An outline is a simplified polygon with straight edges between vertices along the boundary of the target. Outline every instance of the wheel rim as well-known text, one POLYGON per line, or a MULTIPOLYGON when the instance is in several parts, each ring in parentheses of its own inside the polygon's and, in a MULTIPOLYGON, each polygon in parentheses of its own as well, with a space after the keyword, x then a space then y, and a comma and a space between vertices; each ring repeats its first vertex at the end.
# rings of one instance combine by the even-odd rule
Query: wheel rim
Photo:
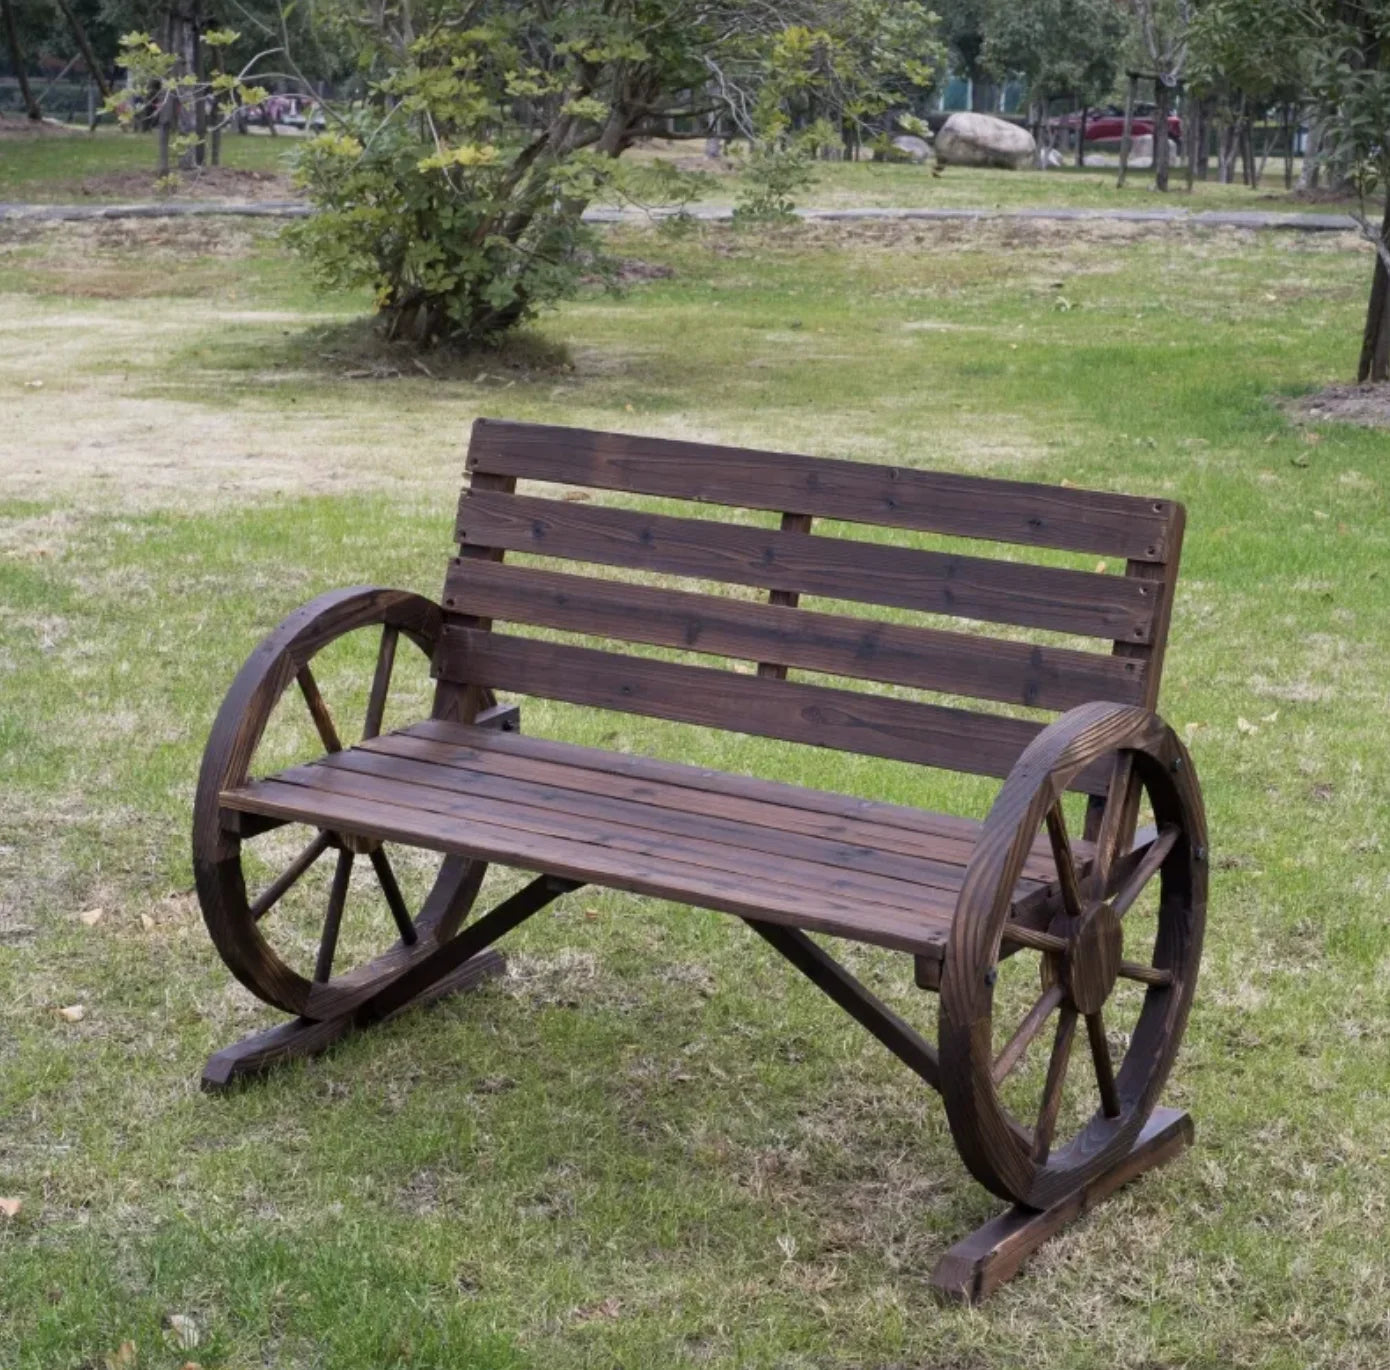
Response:
POLYGON ((1130 1148, 1157 1101, 1181 1042, 1200 960, 1206 893, 1205 821, 1189 758, 1177 737, 1148 711, 1101 705, 1073 711, 1056 737, 1041 736, 1000 793, 966 874, 944 967, 941 997, 942 1087, 953 1132, 967 1166, 990 1190, 1029 1207, 1045 1208, 1112 1165, 1130 1148), (1092 858, 1077 860, 1060 799, 1077 774, 1099 764, 1109 767, 1111 783, 1092 858), (1025 858, 1037 833, 1045 831, 1059 871, 1047 923, 1012 899, 1025 858), (1157 828, 1151 844, 1128 851, 1136 816, 1146 802, 1157 828), (1000 975, 1007 963, 1015 989, 1032 975, 1032 988, 1021 998, 1005 994, 1000 975))
POLYGON ((257 649, 233 684, 211 733, 195 801, 194 867, 205 923, 226 964, 246 987, 268 1003, 306 1018, 323 1019, 349 1012, 383 984, 453 935, 473 904, 485 865, 451 856, 441 857, 425 897, 412 901, 402 889, 398 857, 385 843, 344 832, 306 829, 292 856, 257 858, 265 848, 282 847, 294 824, 247 836, 223 824, 219 793, 246 783, 277 704, 292 692, 299 700, 325 753, 344 750, 339 723, 320 686, 313 662, 326 647, 358 631, 380 634, 360 732, 364 742, 380 735, 395 673, 400 639, 405 636, 429 659, 438 636, 438 609, 420 596, 365 590, 326 595, 292 617, 257 649), (312 917, 306 898, 331 866, 316 935, 306 947, 303 932, 312 917), (360 952, 373 940, 379 949, 374 955, 360 952), (287 910, 298 914, 287 926, 287 910))

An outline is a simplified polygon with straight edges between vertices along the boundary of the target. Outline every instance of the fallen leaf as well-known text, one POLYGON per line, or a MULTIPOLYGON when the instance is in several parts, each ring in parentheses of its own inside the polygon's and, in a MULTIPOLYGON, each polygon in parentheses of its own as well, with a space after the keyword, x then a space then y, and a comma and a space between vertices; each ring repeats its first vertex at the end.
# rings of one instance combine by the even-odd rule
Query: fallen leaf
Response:
POLYGON ((78 917, 81 923, 88 927, 92 927, 101 921, 104 916, 104 907, 93 907, 79 913, 78 917))
POLYGON ((165 1316, 166 1339, 182 1350, 190 1350, 196 1347, 201 1339, 199 1330, 196 1323, 192 1317, 179 1313, 172 1313, 165 1316))
POLYGON ((1068 479, 1064 478, 1060 482, 1061 488, 1076 489, 1075 483, 1068 479))
POLYGON ((0 1197, 0 1214, 7 1218, 15 1218, 22 1208, 22 1200, 14 1197, 0 1197))
POLYGON ((1268 724, 1274 723, 1279 718, 1279 712, 1276 708, 1276 710, 1266 715, 1262 716, 1261 722, 1268 724))
POLYGON ((44 387, 44 381, 40 379, 33 379, 26 382, 26 387, 35 389, 44 387))
POLYGON ((58 1012, 60 1017, 71 1023, 81 1022, 85 1016, 85 1007, 79 1003, 59 1008, 58 1012))
POLYGON ((140 921, 142 929, 147 932, 152 931, 155 926, 155 922, 148 914, 140 913, 140 921))
POLYGON ((586 920, 593 921, 600 918, 600 911, 596 908, 590 907, 586 907, 583 912, 586 920))
POLYGON ((586 1322, 600 1318, 612 1320, 618 1318, 621 1308, 621 1303, 616 1297, 610 1296, 598 1303, 585 1307, 575 1309, 572 1315, 575 1321, 586 1322))
POLYGON ((1107 568, 1107 563, 1104 559, 1097 562, 1095 568, 1095 572, 1099 574, 1105 572, 1107 568))
POLYGON ((1327 512, 1313 508, 1312 512, 1315 519, 1322 520, 1326 520, 1330 518, 1330 516, 1327 512))
POLYGON ((1190 742, 1197 731, 1206 726, 1200 722, 1193 721, 1184 725, 1184 736, 1186 741, 1190 742))
POLYGON ((635 412, 634 406, 630 403, 625 403, 624 407, 625 411, 631 413, 635 412))
POLYGON ((116 1352, 105 1359, 108 1370, 126 1370, 135 1365, 137 1356, 136 1347, 132 1341, 126 1341, 121 1343, 116 1352))
POLYGON ((591 498, 588 492, 580 490, 567 490, 562 495, 562 499, 569 502, 578 502, 587 501, 591 498))
POLYGON ((1236 725, 1239 733, 1243 735, 1250 735, 1258 732, 1258 725, 1252 723, 1242 716, 1237 716, 1236 725))

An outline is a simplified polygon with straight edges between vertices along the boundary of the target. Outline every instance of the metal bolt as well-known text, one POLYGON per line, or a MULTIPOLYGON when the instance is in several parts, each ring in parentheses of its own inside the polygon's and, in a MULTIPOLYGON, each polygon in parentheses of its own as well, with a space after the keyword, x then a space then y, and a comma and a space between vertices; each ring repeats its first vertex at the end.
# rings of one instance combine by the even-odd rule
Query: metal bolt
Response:
POLYGON ((1174 772, 1180 771, 1182 767, 1182 760, 1181 756, 1175 756, 1172 761, 1170 769, 1174 772))
POLYGON ((998 976, 997 967, 992 966, 986 970, 984 977, 986 985, 992 988, 996 983, 998 976))

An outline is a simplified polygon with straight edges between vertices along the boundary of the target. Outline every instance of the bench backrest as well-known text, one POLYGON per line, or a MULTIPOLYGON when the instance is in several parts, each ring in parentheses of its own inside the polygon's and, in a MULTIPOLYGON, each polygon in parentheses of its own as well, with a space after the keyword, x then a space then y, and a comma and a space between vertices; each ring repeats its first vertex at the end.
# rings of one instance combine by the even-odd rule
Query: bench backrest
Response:
MULTIPOLYGON (((1183 507, 1172 501, 568 428, 479 420, 474 426, 457 523, 459 554, 450 565, 443 598, 445 626, 435 664, 439 716, 466 717, 484 687, 992 776, 1003 776, 1042 725, 1037 719, 906 698, 899 692, 812 683, 803 672, 1054 712, 1097 699, 1155 706, 1184 525, 1183 507), (803 595, 968 621, 944 627, 796 606, 803 595), (998 555, 1012 545, 1084 553, 1089 570, 1030 564, 998 555), (911 531, 894 539, 818 535, 815 520, 911 531), (707 518, 624 506, 632 495, 703 503, 707 518), (493 620, 603 640, 595 647, 492 630, 493 620), (726 660, 698 665, 611 649, 614 640, 726 660), (1093 649, 1007 638, 988 624, 1081 638, 1093 649), (968 551, 921 546, 923 533, 971 541, 968 551), (618 492, 619 502, 590 501, 573 487, 618 492), (767 592, 765 598, 711 591, 711 584, 767 592), (642 573, 639 580, 598 573, 597 566, 642 573), (535 557, 574 564, 560 570, 534 565, 535 557), (529 554, 528 564, 502 560, 507 553, 529 554)), ((1102 792, 1108 773, 1084 777, 1077 788, 1102 792)))

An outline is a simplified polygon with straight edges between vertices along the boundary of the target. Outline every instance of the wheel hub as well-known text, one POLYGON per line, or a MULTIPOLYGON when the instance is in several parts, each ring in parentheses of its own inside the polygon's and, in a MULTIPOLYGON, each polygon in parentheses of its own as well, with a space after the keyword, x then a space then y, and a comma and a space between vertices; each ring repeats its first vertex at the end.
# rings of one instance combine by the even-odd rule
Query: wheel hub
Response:
POLYGON ((1068 940, 1068 947, 1062 957, 1061 978, 1072 1005, 1083 1015, 1098 1012, 1109 997, 1117 980, 1123 951, 1123 924, 1108 903, 1098 903, 1088 908, 1079 920, 1065 920, 1072 925, 1061 931, 1068 940))

